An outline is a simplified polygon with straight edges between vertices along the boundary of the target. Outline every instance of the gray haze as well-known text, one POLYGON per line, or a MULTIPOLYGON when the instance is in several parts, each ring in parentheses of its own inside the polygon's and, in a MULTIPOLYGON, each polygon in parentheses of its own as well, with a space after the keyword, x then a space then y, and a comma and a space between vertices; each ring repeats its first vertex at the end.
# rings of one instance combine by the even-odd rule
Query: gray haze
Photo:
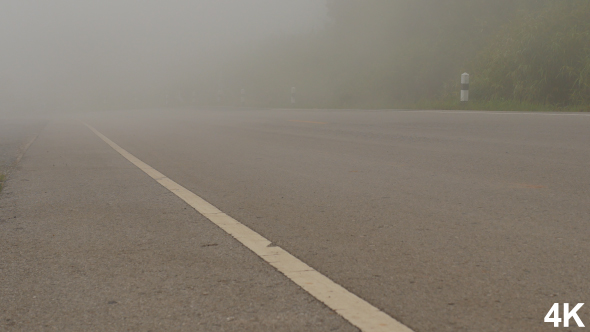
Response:
POLYGON ((114 0, 90 1, 11 1, 2 1, 0 12, 0 105, 2 110, 37 110, 72 109, 100 105, 112 105, 122 100, 144 100, 147 107, 155 95, 174 94, 175 87, 192 82, 199 74, 215 66, 217 61, 225 56, 242 50, 274 34, 306 31, 321 26, 326 15, 325 2, 321 0, 187 0, 165 1, 114 0))

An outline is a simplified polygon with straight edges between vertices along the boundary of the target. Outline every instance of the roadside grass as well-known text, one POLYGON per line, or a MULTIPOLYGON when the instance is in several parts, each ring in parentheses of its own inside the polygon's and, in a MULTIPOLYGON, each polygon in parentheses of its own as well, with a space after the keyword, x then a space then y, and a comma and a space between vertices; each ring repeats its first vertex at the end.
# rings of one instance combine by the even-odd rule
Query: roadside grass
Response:
POLYGON ((335 105, 328 103, 320 105, 302 104, 294 105, 274 105, 275 107, 268 105, 257 105, 257 107, 275 109, 332 109, 336 110, 341 109, 403 109, 426 110, 453 110, 496 111, 519 112, 590 112, 590 104, 566 105, 558 105, 546 103, 538 103, 510 100, 492 100, 482 101, 474 100, 467 102, 462 102, 458 100, 442 99, 437 100, 424 100, 412 103, 400 103, 374 102, 370 104, 349 106, 343 105, 335 105))
POLYGON ((563 106, 557 105, 506 100, 472 101, 466 102, 462 102, 455 100, 444 100, 442 101, 422 101, 406 106, 410 109, 426 109, 449 110, 476 110, 499 111, 533 112, 590 112, 590 105, 567 105, 563 106))
POLYGON ((0 192, 2 191, 4 184, 4 183, 6 179, 6 175, 2 173, 0 173, 0 192))

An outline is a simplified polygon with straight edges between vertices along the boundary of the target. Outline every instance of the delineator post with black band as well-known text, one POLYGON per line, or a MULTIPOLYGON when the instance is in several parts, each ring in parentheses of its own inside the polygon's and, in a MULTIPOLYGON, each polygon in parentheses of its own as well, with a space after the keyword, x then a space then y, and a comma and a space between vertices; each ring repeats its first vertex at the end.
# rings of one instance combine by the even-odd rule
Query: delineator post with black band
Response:
POLYGON ((469 84, 470 76, 468 73, 464 73, 461 77, 461 102, 465 102, 469 101, 469 84))
POLYGON ((291 104, 295 104, 296 98, 295 100, 296 96, 296 89, 297 88, 293 87, 291 89, 291 104))

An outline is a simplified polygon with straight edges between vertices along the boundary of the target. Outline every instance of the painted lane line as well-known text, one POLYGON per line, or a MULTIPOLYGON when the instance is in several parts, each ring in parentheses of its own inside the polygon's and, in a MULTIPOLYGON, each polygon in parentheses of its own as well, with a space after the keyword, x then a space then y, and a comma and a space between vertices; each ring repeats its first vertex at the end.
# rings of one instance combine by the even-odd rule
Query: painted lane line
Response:
POLYGON ((116 151, 167 189, 183 200, 208 219, 240 242, 245 246, 279 271, 296 284, 361 330, 367 332, 412 332, 409 328, 331 280, 280 247, 272 246, 270 241, 218 209, 200 197, 175 182, 131 154, 106 137, 89 125, 84 123, 93 132, 116 151))
POLYGON ((18 156, 14 163, 14 166, 17 166, 28 150, 29 148, 34 142, 37 139, 38 135, 36 135, 29 139, 29 141, 21 148, 21 152, 18 156))

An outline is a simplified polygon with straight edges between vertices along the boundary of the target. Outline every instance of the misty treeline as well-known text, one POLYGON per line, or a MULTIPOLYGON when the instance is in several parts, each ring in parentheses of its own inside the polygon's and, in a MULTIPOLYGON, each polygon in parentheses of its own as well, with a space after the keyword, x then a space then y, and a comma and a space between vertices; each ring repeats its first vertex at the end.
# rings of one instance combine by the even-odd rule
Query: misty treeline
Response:
POLYGON ((328 17, 313 30, 302 13, 292 13, 292 20, 300 19, 299 28, 267 35, 279 26, 270 19, 280 5, 266 11, 254 2, 232 2, 200 1, 148 2, 138 10, 136 1, 73 2, 72 1, 11 2, 1 13, 0 32, 3 48, 0 64, 0 110, 47 110, 114 109, 242 105, 261 107, 362 108, 427 107, 468 107, 459 103, 460 77, 464 71, 471 75, 471 101, 493 104, 497 101, 557 105, 590 105, 590 0, 315 0, 319 7, 325 3, 328 17), (291 88, 296 87, 295 105, 291 104, 291 88), (261 26, 254 24, 256 19, 268 22, 261 26))
POLYGON ((224 104, 240 103, 240 89, 245 89, 245 104, 260 106, 274 106, 289 105, 291 87, 297 87, 296 104, 301 107, 368 108, 395 107, 427 100, 458 100, 461 74, 466 71, 471 74, 471 97, 476 100, 510 100, 557 104, 578 104, 590 102, 590 2, 584 0, 327 0, 330 20, 324 28, 303 34, 278 35, 246 53, 240 53, 209 73, 201 88, 208 102, 224 104))

